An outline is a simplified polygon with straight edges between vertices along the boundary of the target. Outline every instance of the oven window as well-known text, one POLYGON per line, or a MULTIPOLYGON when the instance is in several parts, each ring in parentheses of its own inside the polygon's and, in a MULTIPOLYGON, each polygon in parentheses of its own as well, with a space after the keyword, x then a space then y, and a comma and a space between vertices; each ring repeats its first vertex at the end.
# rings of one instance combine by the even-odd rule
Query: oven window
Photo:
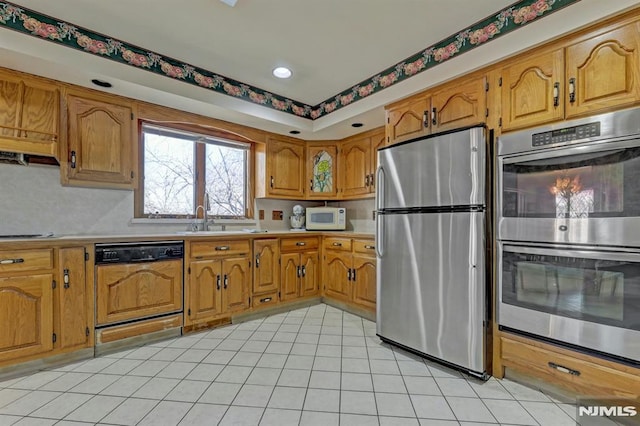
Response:
POLYGON ((640 216, 640 147, 556 157, 524 162, 516 162, 503 165, 503 193, 503 217, 544 218, 576 218, 621 217, 640 216))
POLYGON ((550 255, 528 254, 505 251, 503 255, 502 278, 502 302, 513 305, 562 316, 635 330, 640 330, 640 263, 624 261, 578 258, 550 255))

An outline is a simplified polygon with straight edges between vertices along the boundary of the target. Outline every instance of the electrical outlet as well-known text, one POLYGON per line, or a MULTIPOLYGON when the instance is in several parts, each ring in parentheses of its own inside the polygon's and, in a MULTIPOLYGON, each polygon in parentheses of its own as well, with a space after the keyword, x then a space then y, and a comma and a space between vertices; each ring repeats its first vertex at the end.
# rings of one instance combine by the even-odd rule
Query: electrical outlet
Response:
POLYGON ((259 220, 264 220, 265 216, 265 211, 262 209, 260 209, 258 213, 259 213, 259 220))
POLYGON ((283 211, 275 210, 273 210, 272 213, 272 220, 283 220, 283 211))

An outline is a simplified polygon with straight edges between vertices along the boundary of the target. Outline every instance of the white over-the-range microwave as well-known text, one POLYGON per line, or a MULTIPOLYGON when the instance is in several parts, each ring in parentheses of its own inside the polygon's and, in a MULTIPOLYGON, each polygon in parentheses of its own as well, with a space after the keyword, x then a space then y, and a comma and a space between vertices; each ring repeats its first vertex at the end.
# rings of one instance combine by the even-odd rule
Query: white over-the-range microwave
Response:
POLYGON ((345 230, 346 226, 346 209, 341 207, 310 207, 306 209, 306 230, 345 230))

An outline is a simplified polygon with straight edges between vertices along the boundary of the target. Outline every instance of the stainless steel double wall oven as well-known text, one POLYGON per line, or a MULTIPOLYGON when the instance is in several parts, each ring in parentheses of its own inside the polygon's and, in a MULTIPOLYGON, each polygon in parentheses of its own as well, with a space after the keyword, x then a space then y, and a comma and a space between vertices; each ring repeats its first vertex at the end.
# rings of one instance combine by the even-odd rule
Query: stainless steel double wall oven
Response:
POLYGON ((504 135, 498 139, 497 192, 498 284, 498 323, 503 327, 640 363, 640 109, 631 109, 504 135))

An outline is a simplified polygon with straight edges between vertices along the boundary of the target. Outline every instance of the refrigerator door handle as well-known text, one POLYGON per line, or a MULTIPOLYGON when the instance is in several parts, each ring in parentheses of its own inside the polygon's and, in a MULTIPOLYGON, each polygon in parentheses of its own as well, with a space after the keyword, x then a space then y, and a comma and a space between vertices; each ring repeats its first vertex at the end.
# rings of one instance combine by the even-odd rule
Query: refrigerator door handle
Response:
POLYGON ((374 181, 377 182, 376 189, 376 210, 381 210, 384 205, 384 184, 385 186, 384 177, 384 171, 382 167, 383 166, 379 166, 376 172, 376 176, 374 181))
POLYGON ((384 247, 384 223, 379 212, 376 215, 376 223, 375 246, 375 251, 378 258, 382 258, 384 254, 383 245, 384 247))

